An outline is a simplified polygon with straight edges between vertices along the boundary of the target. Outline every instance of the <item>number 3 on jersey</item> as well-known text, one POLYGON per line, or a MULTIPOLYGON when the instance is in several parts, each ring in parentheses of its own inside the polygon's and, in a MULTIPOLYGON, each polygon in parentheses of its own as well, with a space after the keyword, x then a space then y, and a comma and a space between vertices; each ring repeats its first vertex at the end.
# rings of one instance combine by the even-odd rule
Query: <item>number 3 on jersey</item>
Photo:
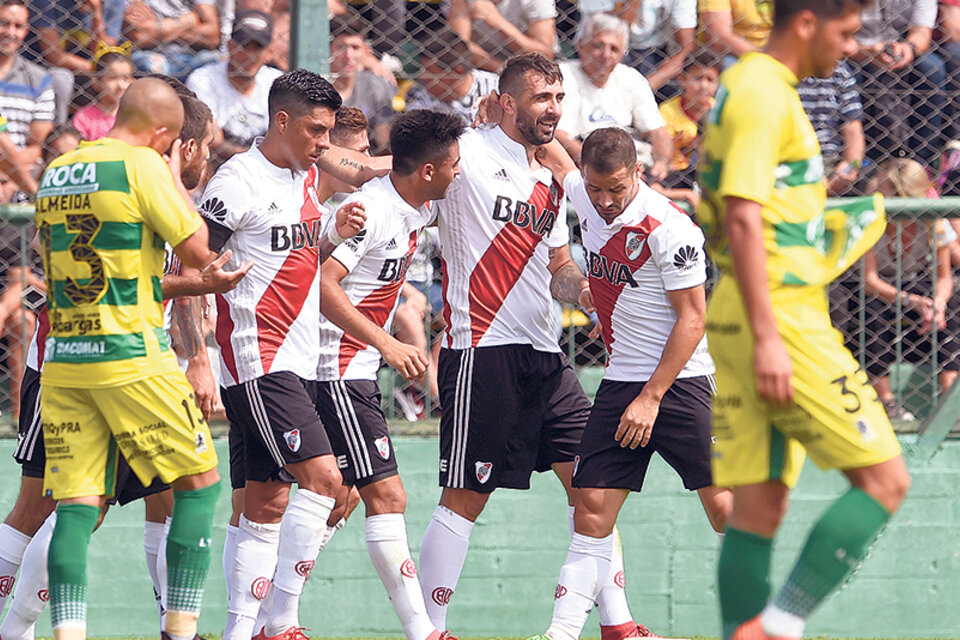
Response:
MULTIPOLYGON (((78 262, 86 263, 90 269, 90 276, 84 284, 68 276, 64 284, 63 292, 73 305, 92 304, 102 297, 108 287, 101 258, 91 244, 102 226, 100 221, 94 214, 66 214, 64 228, 67 233, 76 234, 70 243, 68 248, 73 259, 78 262)), ((49 271, 52 234, 49 226, 45 225, 41 232, 49 271)))

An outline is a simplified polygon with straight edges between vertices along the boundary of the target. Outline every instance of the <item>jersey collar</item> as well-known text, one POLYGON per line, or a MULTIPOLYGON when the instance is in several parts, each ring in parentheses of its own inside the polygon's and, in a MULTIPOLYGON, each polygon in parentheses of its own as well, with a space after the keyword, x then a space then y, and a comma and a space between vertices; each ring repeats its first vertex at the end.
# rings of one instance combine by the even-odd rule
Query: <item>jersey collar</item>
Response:
POLYGON ((552 174, 549 169, 542 167, 532 172, 529 171, 529 163, 525 147, 520 143, 514 140, 507 135, 499 125, 493 129, 491 134, 504 151, 509 158, 519 165, 525 173, 529 173, 534 180, 550 186, 553 180, 552 174))
POLYGON ((265 172, 272 177, 285 182, 303 175, 306 172, 300 171, 294 171, 278 166, 265 157, 265 155, 260 151, 259 147, 264 138, 258 135, 254 140, 250 148, 250 152, 260 163, 264 168, 265 172))

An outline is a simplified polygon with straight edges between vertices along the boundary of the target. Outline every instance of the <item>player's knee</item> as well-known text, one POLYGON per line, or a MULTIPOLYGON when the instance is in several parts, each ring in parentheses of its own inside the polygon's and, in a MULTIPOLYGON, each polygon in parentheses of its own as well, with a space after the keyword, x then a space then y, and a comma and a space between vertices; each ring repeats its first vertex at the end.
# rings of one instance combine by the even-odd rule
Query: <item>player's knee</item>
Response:
POLYGON ((316 457, 298 464, 296 469, 291 469, 298 482, 299 487, 327 497, 335 498, 342 484, 342 477, 335 463, 332 455, 316 457))
POLYGON ((398 476, 391 477, 372 483, 364 487, 359 492, 365 503, 367 516, 390 513, 404 513, 406 506, 406 495, 398 476))
POLYGON ((485 494, 465 489, 457 489, 445 488, 441 496, 440 505, 449 509, 458 515, 474 523, 484 509, 486 503, 489 498, 489 494, 485 494))

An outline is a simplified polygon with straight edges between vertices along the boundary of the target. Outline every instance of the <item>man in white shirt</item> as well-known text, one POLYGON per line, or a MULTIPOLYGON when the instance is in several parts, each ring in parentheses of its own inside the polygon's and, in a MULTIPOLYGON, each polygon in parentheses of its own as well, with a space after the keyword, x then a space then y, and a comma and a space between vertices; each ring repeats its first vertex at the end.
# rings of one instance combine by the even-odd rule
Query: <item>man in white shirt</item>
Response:
POLYGON ((423 375, 428 361, 417 347, 400 342, 390 334, 404 279, 423 227, 434 218, 431 202, 442 198, 459 172, 460 151, 457 141, 466 126, 457 115, 416 109, 399 117, 390 132, 393 168, 389 174, 369 181, 347 200, 361 203, 369 214, 363 232, 339 246, 321 269, 321 355, 318 370, 317 411, 324 423, 346 485, 357 487, 366 508, 366 538, 369 555, 402 624, 407 640, 440 640, 443 634, 434 626, 426 610, 415 565, 409 551, 404 514, 406 498, 383 411, 377 378, 381 357, 408 380, 423 375))
POLYGON ((702 233, 688 215, 643 183, 634 145, 626 131, 616 128, 594 130, 585 140, 581 157, 582 175, 562 150, 556 155, 561 165, 555 169, 575 207, 580 222, 592 296, 609 359, 580 444, 573 476, 575 533, 556 589, 553 619, 549 629, 536 640, 576 640, 597 597, 602 578, 608 574, 614 546, 619 544, 614 527, 620 509, 631 491, 640 492, 649 462, 656 451, 675 469, 687 489, 698 492, 711 525, 720 533, 732 506, 732 492, 713 487, 710 463, 711 407, 714 368, 704 335, 706 306, 704 286, 706 275, 702 233))
POLYGON ((186 79, 186 85, 211 108, 222 132, 222 139, 215 141, 214 152, 219 161, 223 162, 234 154, 249 148, 255 137, 264 135, 269 124, 268 95, 271 84, 283 72, 265 64, 272 38, 273 26, 271 16, 261 11, 250 10, 239 13, 234 24, 232 35, 227 45, 228 59, 198 68, 186 79))
POLYGON ((630 129, 634 135, 650 144, 652 154, 649 171, 653 179, 662 180, 668 173, 673 150, 672 138, 660 113, 648 81, 638 72, 620 63, 627 47, 628 29, 625 22, 609 14, 593 14, 582 22, 577 38, 578 59, 561 63, 564 79, 565 98, 562 118, 558 126, 557 137, 574 159, 579 158, 581 140, 593 130, 604 127, 615 126, 630 129))

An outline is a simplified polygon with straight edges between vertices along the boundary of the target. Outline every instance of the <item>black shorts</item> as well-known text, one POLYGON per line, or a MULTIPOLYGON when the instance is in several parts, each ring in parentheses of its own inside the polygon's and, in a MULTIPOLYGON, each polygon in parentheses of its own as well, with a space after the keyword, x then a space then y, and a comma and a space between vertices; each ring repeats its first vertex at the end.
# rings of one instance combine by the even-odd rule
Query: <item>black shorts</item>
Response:
POLYGON ((711 442, 711 403, 713 388, 712 375, 676 380, 663 397, 650 439, 646 446, 633 449, 621 447, 615 436, 623 412, 640 393, 645 383, 638 383, 604 380, 600 384, 578 452, 572 485, 577 488, 608 488, 640 491, 653 452, 658 453, 680 476, 686 489, 695 490, 712 485, 710 454, 711 442))
MULTIPOLYGON (((231 488, 235 490, 244 488, 246 480, 245 469, 244 438, 243 430, 240 424, 232 420, 229 420, 228 440, 229 460, 229 468, 231 488)), ((221 398, 225 397, 226 389, 221 386, 220 391, 221 398)))
POLYGON ((281 473, 286 465, 319 456, 332 454, 332 449, 315 407, 316 382, 304 380, 290 372, 276 372, 224 389, 221 397, 230 422, 239 425, 242 441, 244 483, 248 480, 263 482, 270 480, 294 481, 288 472, 281 473))
POLYGON ((554 463, 572 461, 589 415, 590 405, 573 369, 563 354, 537 351, 528 345, 506 345, 462 350, 441 349, 438 370, 440 399, 443 410, 440 426, 440 486, 489 493, 498 487, 528 489, 532 472, 549 470, 554 463))
POLYGON ((124 506, 139 499, 160 493, 170 488, 167 484, 163 483, 160 479, 155 477, 149 486, 144 486, 132 470, 122 454, 118 455, 115 489, 115 495, 106 502, 111 505, 117 504, 124 506))
POLYGON ((384 415, 380 405, 381 394, 376 381, 368 380, 318 382, 316 409, 327 431, 344 483, 362 488, 374 482, 397 474, 397 464, 384 415))
POLYGON ((25 367, 20 390, 20 403, 21 409, 18 426, 18 440, 14 455, 15 461, 21 465, 21 472, 24 477, 43 478, 45 465, 45 453, 39 404, 40 394, 40 383, 41 373, 29 367, 25 367))
MULTIPOLYGON (((41 373, 29 367, 25 367, 21 387, 21 410, 18 427, 18 442, 14 455, 15 460, 21 465, 23 477, 44 478, 45 453, 39 405, 41 373)), ((115 496, 107 501, 111 504, 123 505, 141 498, 161 492, 170 488, 156 477, 149 487, 144 487, 121 454, 118 456, 115 489, 115 496)))

